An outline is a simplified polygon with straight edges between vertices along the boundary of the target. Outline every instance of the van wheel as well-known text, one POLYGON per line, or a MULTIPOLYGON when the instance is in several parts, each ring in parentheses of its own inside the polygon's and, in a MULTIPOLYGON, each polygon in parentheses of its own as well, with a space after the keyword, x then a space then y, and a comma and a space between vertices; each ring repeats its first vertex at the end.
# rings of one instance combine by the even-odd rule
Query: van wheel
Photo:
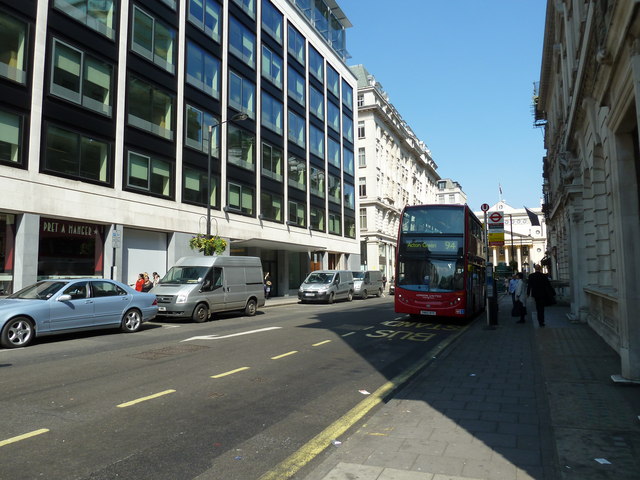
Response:
POLYGON ((347 297, 347 301, 351 302, 353 299, 353 292, 350 290, 348 293, 347 297))
POLYGON ((327 301, 328 304, 332 304, 334 301, 334 294, 332 293, 330 293, 328 298, 327 301))
POLYGON ((197 323, 202 323, 208 320, 209 316, 209 310, 206 304, 202 303, 197 305, 193 312, 192 317, 193 321, 197 323))
POLYGON ((253 299, 249 299, 247 303, 244 311, 245 315, 249 316, 253 316, 256 314, 257 308, 257 302, 253 299))
POLYGON ((377 292, 376 295, 377 297, 381 297, 383 292, 384 291, 380 288, 377 292))
POLYGON ((362 299, 366 299, 368 297, 368 293, 366 289, 364 290, 363 291, 361 297, 362 299))

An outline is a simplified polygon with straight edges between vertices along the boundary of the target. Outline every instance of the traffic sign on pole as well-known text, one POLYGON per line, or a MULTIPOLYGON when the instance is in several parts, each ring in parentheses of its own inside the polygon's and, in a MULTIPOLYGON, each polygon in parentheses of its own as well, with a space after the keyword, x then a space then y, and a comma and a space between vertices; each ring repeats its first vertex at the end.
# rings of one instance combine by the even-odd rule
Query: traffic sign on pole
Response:
POLYGON ((489 204, 485 203, 481 205, 481 209, 483 212, 487 212, 490 208, 489 204))

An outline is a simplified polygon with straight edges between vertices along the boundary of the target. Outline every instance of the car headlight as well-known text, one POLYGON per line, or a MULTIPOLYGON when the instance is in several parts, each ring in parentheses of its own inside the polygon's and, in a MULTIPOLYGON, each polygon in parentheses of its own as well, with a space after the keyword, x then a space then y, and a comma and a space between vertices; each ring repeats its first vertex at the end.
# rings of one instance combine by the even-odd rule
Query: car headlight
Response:
POLYGON ((186 303, 188 296, 184 294, 178 294, 176 298, 176 303, 180 304, 182 303, 186 303))

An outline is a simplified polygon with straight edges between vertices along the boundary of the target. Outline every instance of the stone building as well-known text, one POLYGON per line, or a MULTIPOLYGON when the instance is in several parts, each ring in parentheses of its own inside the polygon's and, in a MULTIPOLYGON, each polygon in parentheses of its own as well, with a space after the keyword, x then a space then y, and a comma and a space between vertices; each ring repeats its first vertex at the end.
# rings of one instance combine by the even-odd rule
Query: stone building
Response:
POLYGON ((622 378, 640 381, 640 250, 640 201, 638 184, 640 180, 640 141, 638 128, 640 108, 640 3, 629 1, 584 1, 548 0, 539 90, 534 92, 535 124, 544 127, 544 143, 547 151, 543 161, 543 171, 545 198, 544 211, 547 222, 551 266, 554 276, 570 284, 571 312, 576 319, 587 322, 620 354, 622 378))

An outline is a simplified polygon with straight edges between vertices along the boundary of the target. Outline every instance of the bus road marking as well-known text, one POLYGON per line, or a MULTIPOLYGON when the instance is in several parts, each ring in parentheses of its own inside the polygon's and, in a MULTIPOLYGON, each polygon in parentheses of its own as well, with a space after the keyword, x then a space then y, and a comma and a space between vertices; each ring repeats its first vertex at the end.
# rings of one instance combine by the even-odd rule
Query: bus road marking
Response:
POLYGON ((49 432, 51 430, 44 428, 30 432, 0 441, 0 447, 14 443, 42 434, 49 432))
POLYGON ((279 329, 283 327, 268 327, 265 328, 232 334, 227 335, 223 336, 214 335, 198 336, 189 338, 181 341, 181 342, 185 342, 195 340, 216 340, 234 337, 239 336, 246 335, 279 329))
POLYGON ((160 397, 169 394, 177 392, 173 389, 169 389, 155 394, 144 397, 139 398, 134 400, 117 405, 118 408, 123 408, 131 406, 142 402, 160 397))
POLYGON ((298 353, 298 351, 291 351, 277 356, 271 357, 272 360, 276 360, 298 353))
POLYGON ((250 369, 250 367, 241 367, 230 371, 211 376, 211 378, 217 379, 243 371, 250 369))
POLYGON ((324 340, 326 341, 319 342, 312 345, 314 347, 329 343, 332 341, 330 340, 324 340))

